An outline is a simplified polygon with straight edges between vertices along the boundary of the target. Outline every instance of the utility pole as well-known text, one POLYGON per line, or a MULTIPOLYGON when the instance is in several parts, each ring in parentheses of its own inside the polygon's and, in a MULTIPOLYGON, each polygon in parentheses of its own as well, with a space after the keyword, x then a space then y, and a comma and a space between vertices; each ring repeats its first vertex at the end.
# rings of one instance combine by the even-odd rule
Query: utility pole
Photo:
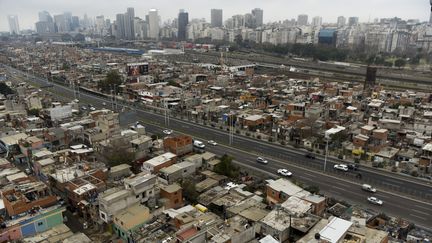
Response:
POLYGON ((326 138, 326 144, 325 153, 324 168, 324 172, 326 171, 326 167, 328 154, 328 141, 329 141, 327 137, 326 138))
POLYGON ((114 100, 113 93, 113 89, 111 89, 110 91, 111 97, 111 101, 112 109, 114 112, 114 100))
POLYGON ((229 144, 232 145, 233 143, 234 127, 234 121, 233 116, 234 118, 233 113, 232 115, 230 111, 229 118, 229 144))

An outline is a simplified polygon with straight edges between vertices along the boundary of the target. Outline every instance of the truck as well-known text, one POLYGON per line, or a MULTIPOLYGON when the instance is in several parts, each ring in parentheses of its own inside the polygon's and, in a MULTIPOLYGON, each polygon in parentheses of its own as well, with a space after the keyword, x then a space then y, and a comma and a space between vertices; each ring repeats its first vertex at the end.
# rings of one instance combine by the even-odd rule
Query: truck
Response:
POLYGON ((205 148, 205 144, 202 142, 198 140, 194 140, 193 142, 193 146, 200 149, 204 149, 205 148))
POLYGON ((374 193, 376 192, 376 188, 372 187, 372 186, 367 184, 363 184, 362 187, 363 190, 374 193))

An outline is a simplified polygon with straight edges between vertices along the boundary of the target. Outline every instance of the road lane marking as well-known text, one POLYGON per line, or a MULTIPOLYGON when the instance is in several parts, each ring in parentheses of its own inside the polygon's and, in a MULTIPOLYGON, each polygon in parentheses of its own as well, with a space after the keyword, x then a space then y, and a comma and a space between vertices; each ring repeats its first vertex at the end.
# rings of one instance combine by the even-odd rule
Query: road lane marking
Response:
POLYGON ((420 214, 428 216, 431 215, 429 213, 425 213, 425 212, 414 209, 410 209, 413 211, 420 214))
POLYGON ((424 220, 426 220, 428 219, 414 214, 409 214, 410 216, 424 220))
POLYGON ((312 179, 310 178, 299 175, 295 175, 295 177, 297 177, 307 181, 312 181, 312 179))
POLYGON ((412 205, 415 207, 427 210, 431 210, 432 208, 429 208, 417 205, 412 205))
MULTIPOLYGON (((348 188, 348 189, 352 189, 354 187, 350 186, 352 185, 342 184, 338 182, 336 182, 337 185, 348 188)), ((345 188, 344 190, 346 190, 345 188)))
POLYGON ((346 189, 344 188, 339 187, 335 186, 333 186, 331 187, 342 191, 346 191, 346 189))

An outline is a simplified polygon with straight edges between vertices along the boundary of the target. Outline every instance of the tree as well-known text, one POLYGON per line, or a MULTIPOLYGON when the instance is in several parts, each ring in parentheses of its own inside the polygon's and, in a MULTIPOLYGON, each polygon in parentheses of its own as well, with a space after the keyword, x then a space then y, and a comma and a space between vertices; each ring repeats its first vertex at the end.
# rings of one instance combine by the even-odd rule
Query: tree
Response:
POLYGON ((14 92, 9 86, 4 83, 0 83, 0 93, 4 95, 5 96, 12 94, 14 94, 14 92))
POLYGON ((214 170, 216 173, 224 175, 231 178, 237 178, 239 174, 239 168, 232 163, 233 158, 225 154, 220 158, 221 162, 215 166, 214 170))
POLYGON ((122 164, 127 164, 132 165, 132 163, 135 159, 135 154, 131 152, 129 152, 125 150, 120 150, 114 149, 105 156, 107 160, 108 165, 112 167, 115 166, 122 164))
POLYGON ((193 180, 192 178, 186 178, 182 181, 181 185, 183 190, 183 194, 187 201, 188 200, 190 203, 195 204, 196 204, 198 199, 199 194, 198 193, 196 190, 196 184, 193 180))
POLYGON ((28 115, 31 116, 39 116, 39 111, 41 110, 37 109, 32 109, 28 110, 28 115))
POLYGON ((168 85, 177 87, 181 87, 179 83, 178 83, 173 80, 169 80, 168 83, 168 85))
POLYGON ((315 185, 310 185, 312 186, 306 186, 308 187, 304 188, 307 192, 308 191, 313 194, 318 194, 320 190, 320 189, 319 187, 315 185))
POLYGON ((77 42, 81 42, 85 40, 85 36, 83 34, 80 33, 76 34, 73 38, 73 40, 77 42))
POLYGON ((237 45, 242 46, 243 40, 242 35, 238 34, 240 35, 236 35, 234 40, 237 45))
POLYGON ((401 58, 400 58, 396 60, 394 64, 396 67, 400 68, 406 65, 406 60, 401 58))
POLYGON ((99 80, 98 87, 104 92, 109 92, 114 88, 118 89, 118 86, 122 84, 122 79, 120 75, 117 70, 112 70, 108 72, 105 79, 100 81, 99 80))
POLYGON ((70 34, 66 33, 67 34, 62 34, 61 37, 62 41, 66 42, 71 41, 72 41, 72 36, 70 34))

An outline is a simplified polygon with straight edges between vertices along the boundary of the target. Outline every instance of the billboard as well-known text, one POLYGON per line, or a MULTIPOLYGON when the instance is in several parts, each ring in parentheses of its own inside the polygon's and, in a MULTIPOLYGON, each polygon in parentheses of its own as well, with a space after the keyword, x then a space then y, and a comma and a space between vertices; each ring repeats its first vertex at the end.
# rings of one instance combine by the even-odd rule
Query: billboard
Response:
POLYGON ((149 67, 148 63, 143 62, 141 63, 131 63, 127 64, 126 71, 128 76, 136 76, 147 75, 149 70, 148 71, 149 67))

